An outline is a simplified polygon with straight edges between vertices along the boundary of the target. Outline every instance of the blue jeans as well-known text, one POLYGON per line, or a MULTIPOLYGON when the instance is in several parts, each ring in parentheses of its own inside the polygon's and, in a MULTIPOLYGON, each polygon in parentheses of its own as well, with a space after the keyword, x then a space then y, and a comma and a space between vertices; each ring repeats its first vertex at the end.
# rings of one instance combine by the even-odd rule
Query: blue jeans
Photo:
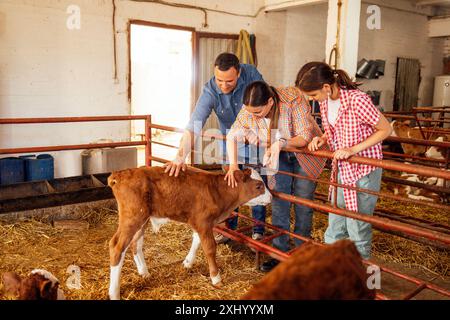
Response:
MULTIPOLYGON (((348 238, 354 242, 359 252, 364 259, 369 259, 371 254, 372 228, 372 224, 361 221, 334 214, 329 213, 329 224, 325 234, 325 242, 330 244, 342 239, 348 238)), ((379 192, 381 183, 382 169, 379 168, 357 181, 357 187, 379 192)), ((357 197, 358 211, 363 214, 372 215, 375 208, 378 197, 374 195, 358 192, 357 197)), ((337 188, 337 206, 340 208, 345 208, 345 203, 342 188, 337 188)), ((340 175, 338 175, 339 184, 340 182, 340 175)), ((331 201, 334 202, 333 196, 331 201)))
MULTIPOLYGON (((252 217, 257 220, 263 222, 265 222, 266 216, 266 207, 264 206, 258 205, 260 206, 256 206, 252 207, 252 217)), ((238 217, 234 217, 227 220, 226 224, 229 229, 236 230, 238 225, 238 217)), ((255 224, 253 228, 253 233, 257 233, 264 234, 264 226, 262 225, 257 225, 255 224)), ((267 187, 267 176, 265 175, 261 175, 261 176, 263 180, 267 187)), ((239 166, 241 170, 247 168, 244 164, 244 166, 241 165, 239 166)), ((252 168, 255 170, 259 172, 259 169, 252 168)), ((238 208, 234 210, 238 212, 238 208)))
MULTIPOLYGON (((290 176, 279 174, 275 174, 276 184, 273 190, 280 192, 311 200, 313 199, 315 190, 317 185, 315 182, 303 179, 296 179, 290 176)), ((306 237, 311 237, 313 210, 310 208, 302 205, 294 204, 295 218, 294 233, 306 237)), ((278 227, 290 231, 290 213, 291 203, 274 197, 272 201, 272 224, 278 227)), ((306 176, 304 169, 300 165, 297 160, 294 153, 288 152, 281 152, 279 159, 279 170, 301 175, 306 176)), ((289 251, 289 235, 283 235, 274 239, 272 243, 274 247, 284 252, 289 251)), ((304 242, 298 239, 294 239, 295 247, 300 245, 304 242)))

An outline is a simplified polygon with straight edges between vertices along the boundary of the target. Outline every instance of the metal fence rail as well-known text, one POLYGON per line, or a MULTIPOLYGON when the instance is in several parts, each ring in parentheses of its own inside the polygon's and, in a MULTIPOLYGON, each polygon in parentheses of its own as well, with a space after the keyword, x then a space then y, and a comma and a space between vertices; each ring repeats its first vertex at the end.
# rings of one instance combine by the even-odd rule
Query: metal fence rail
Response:
MULTIPOLYGON (((419 225, 410 223, 406 220, 394 221, 387 218, 369 216, 328 205, 282 193, 272 192, 274 196, 287 201, 307 206, 319 211, 332 213, 371 223, 375 227, 414 237, 423 238, 441 243, 441 247, 450 248, 450 233, 425 228, 419 225)), ((232 213, 255 224, 261 224, 274 232, 271 236, 266 236, 260 241, 255 240, 243 234, 252 227, 246 227, 236 230, 232 230, 222 226, 217 226, 215 230, 234 240, 245 244, 257 250, 256 264, 259 264, 261 252, 282 261, 288 258, 292 252, 283 252, 274 248, 266 243, 283 234, 306 241, 310 241, 322 245, 312 240, 259 221, 238 213, 232 213)), ((368 164, 386 169, 414 173, 431 177, 435 176, 445 179, 450 179, 450 172, 439 169, 422 166, 400 163, 388 160, 371 159, 353 156, 349 161, 356 163, 368 164)), ((411 299, 424 290, 428 289, 444 296, 450 297, 450 291, 425 281, 409 276, 400 273, 385 267, 377 265, 381 271, 392 275, 403 280, 416 284, 416 288, 402 297, 402 299, 411 299)), ((347 188, 378 195, 384 197, 415 204, 426 205, 443 210, 450 210, 450 206, 433 203, 429 204, 399 196, 391 195, 384 192, 379 193, 372 191, 343 185, 320 179, 315 179, 286 172, 278 171, 278 173, 292 176, 302 179, 315 180, 320 183, 324 183, 336 187, 347 188)), ((326 151, 311 152, 305 149, 285 148, 284 151, 300 152, 328 158, 332 158, 332 152, 326 151)), ((152 128, 183 133, 183 129, 172 127, 152 124, 152 128)), ((203 136, 222 140, 226 137, 219 135, 203 134, 203 136)), ((152 155, 150 159, 162 163, 169 161, 152 155)), ((389 299, 385 295, 378 293, 376 299, 389 299)), ((155 143, 172 148, 178 147, 157 142, 155 143)), ((376 265, 370 261, 363 261, 367 265, 376 265)))
MULTIPOLYGON (((69 150, 144 145, 146 153, 145 160, 147 166, 151 165, 152 160, 165 163, 167 160, 153 156, 151 145, 155 143, 166 147, 176 148, 178 147, 152 140, 151 135, 151 128, 183 133, 183 129, 173 127, 151 124, 151 115, 142 115, 140 116, 74 117, 48 118, 22 118, 0 119, 0 124, 8 125, 15 124, 76 122, 105 121, 136 120, 145 120, 145 140, 141 141, 95 144, 87 144, 52 146, 37 146, 25 148, 0 148, 0 154, 24 153, 28 152, 51 151, 69 150)), ((438 242, 450 249, 450 235, 445 232, 441 232, 435 229, 428 229, 404 220, 396 221, 381 217, 376 217, 364 215, 315 201, 304 199, 281 193, 273 192, 274 196, 295 203, 302 204, 323 212, 330 212, 370 223, 379 228, 402 233, 438 242)), ((262 241, 257 241, 243 234, 251 228, 245 227, 235 231, 219 226, 215 229, 233 239, 244 243, 258 250, 257 259, 258 264, 260 252, 281 260, 287 259, 292 252, 281 252, 266 243, 281 235, 286 234, 292 237, 322 245, 314 241, 275 227, 255 220, 246 216, 239 214, 241 218, 256 224, 264 224, 268 229, 275 231, 272 235, 264 237, 262 241)), ((348 161, 356 163, 366 164, 386 169, 413 173, 430 177, 437 177, 450 180, 450 172, 436 168, 400 163, 388 160, 380 160, 364 158, 354 156, 348 161)), ((410 299, 422 291, 428 289, 450 298, 450 291, 444 289, 425 281, 420 280, 383 267, 379 266, 382 271, 412 283, 416 284, 416 288, 402 297, 406 299, 410 299)), ((328 151, 317 151, 312 153, 306 150, 289 148, 285 151, 308 153, 321 157, 332 158, 332 153, 328 151)), ((418 201, 384 193, 378 193, 379 196, 415 204, 429 205, 418 201)), ((318 178, 317 182, 331 185, 336 188, 352 188, 318 178)), ((433 208, 444 210, 450 208, 450 206, 436 204, 428 204, 433 208)), ((217 135, 209 135, 205 134, 202 136, 224 140, 225 136, 217 135)), ((448 147, 448 144, 432 142, 433 146, 448 147)), ((363 189, 353 188, 358 191, 374 194, 374 192, 363 189)), ((378 292, 377 299, 388 299, 378 292)), ((293 175, 298 179, 308 179, 308 177, 293 175)), ((364 261, 365 264, 375 265, 369 261, 364 261)), ((286 172, 278 173, 294 175, 286 172)))

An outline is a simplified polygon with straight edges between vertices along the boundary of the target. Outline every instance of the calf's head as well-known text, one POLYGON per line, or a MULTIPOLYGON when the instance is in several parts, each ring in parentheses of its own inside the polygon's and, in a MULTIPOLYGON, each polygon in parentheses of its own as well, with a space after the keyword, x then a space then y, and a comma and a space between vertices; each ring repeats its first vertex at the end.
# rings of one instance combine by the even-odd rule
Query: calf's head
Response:
POLYGON ((59 281, 48 271, 39 269, 35 269, 26 277, 21 277, 17 274, 13 272, 7 272, 2 275, 3 284, 5 295, 21 300, 66 300, 63 293, 59 286, 59 281))
POLYGON ((239 189, 239 196, 240 202, 245 203, 242 205, 253 206, 262 205, 266 205, 270 203, 272 199, 272 195, 266 187, 261 177, 255 170, 251 169, 246 169, 242 171, 239 170, 234 172, 234 177, 238 183, 239 189))

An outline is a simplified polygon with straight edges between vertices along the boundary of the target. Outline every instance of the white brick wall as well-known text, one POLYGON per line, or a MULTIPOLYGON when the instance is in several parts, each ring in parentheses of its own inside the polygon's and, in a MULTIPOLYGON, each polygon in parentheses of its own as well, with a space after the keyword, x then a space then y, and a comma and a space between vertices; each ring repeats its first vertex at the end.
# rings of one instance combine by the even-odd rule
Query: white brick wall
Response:
MULTIPOLYGON (((169 7, 156 4, 117 1, 117 18, 118 80, 113 80, 113 38, 111 20, 112 8, 110 0, 0 0, 0 117, 29 117, 111 115, 128 114, 130 108, 127 99, 128 49, 127 44, 126 25, 129 18, 190 27, 207 32, 238 33, 241 28, 256 33, 259 68, 267 81, 276 86, 293 84, 299 68, 309 60, 325 60, 325 49, 327 5, 315 5, 296 8, 280 12, 261 13, 257 18, 232 16, 218 13, 208 13, 209 28, 202 27, 204 17, 201 11, 169 7), (67 6, 75 2, 80 6, 82 15, 81 30, 70 31, 65 27, 67 6)), ((388 110, 392 105, 392 98, 395 84, 395 64, 397 55, 421 59, 423 82, 420 90, 421 106, 431 103, 433 77, 442 71, 442 52, 449 53, 449 40, 439 39, 427 38, 426 16, 382 8, 382 30, 370 31, 365 28, 365 20, 361 22, 360 58, 387 60, 386 74, 382 79, 369 81, 364 85, 364 89, 383 90, 382 102, 388 110)), ((102 124, 50 125, 0 126, 0 147, 20 147, 47 144, 51 145, 81 143, 86 143, 98 138, 120 139, 128 136, 129 130, 128 124, 110 123, 102 124)), ((252 15, 263 4, 263 0, 244 1, 238 0, 180 0, 179 2, 195 4, 252 15)), ((363 3, 362 10, 364 20, 367 5, 363 3)), ((70 174, 76 174, 79 169, 74 167, 70 174)), ((60 175, 67 175, 67 171, 61 170, 60 175)), ((397 4, 390 0, 391 5, 397 4)))
MULTIPOLYGON (((128 114, 130 109, 127 99, 128 49, 126 31, 128 19, 138 19, 190 27, 210 32, 238 33, 240 29, 246 29, 250 32, 254 31, 254 18, 233 16, 208 12, 209 29, 202 28, 204 17, 202 11, 161 6, 157 4, 117 1, 117 20, 118 80, 113 80, 113 52, 112 7, 111 0, 0 0, 0 117, 31 117, 117 115, 128 114), (66 29, 67 7, 71 4, 77 4, 81 10, 81 30, 70 30, 66 29)), ((123 122, 91 123, 72 124, 0 126, 0 148, 87 143, 100 138, 123 139, 129 136, 129 125, 123 122)), ((259 6, 263 4, 262 0, 247 1, 235 0, 226 1, 196 0, 195 4, 247 14, 254 14, 259 6)), ((81 174, 81 165, 78 161, 80 151, 55 153, 56 176, 81 174)), ((193 1, 184 0, 185 4, 193 1)))

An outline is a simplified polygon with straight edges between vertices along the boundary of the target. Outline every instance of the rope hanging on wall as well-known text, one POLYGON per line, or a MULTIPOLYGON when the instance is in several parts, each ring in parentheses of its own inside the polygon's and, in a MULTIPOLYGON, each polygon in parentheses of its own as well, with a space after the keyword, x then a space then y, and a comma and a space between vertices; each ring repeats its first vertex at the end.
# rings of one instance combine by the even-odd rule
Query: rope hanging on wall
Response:
POLYGON ((245 30, 241 30, 239 35, 236 52, 236 55, 241 63, 256 65, 252 49, 249 33, 245 30))

